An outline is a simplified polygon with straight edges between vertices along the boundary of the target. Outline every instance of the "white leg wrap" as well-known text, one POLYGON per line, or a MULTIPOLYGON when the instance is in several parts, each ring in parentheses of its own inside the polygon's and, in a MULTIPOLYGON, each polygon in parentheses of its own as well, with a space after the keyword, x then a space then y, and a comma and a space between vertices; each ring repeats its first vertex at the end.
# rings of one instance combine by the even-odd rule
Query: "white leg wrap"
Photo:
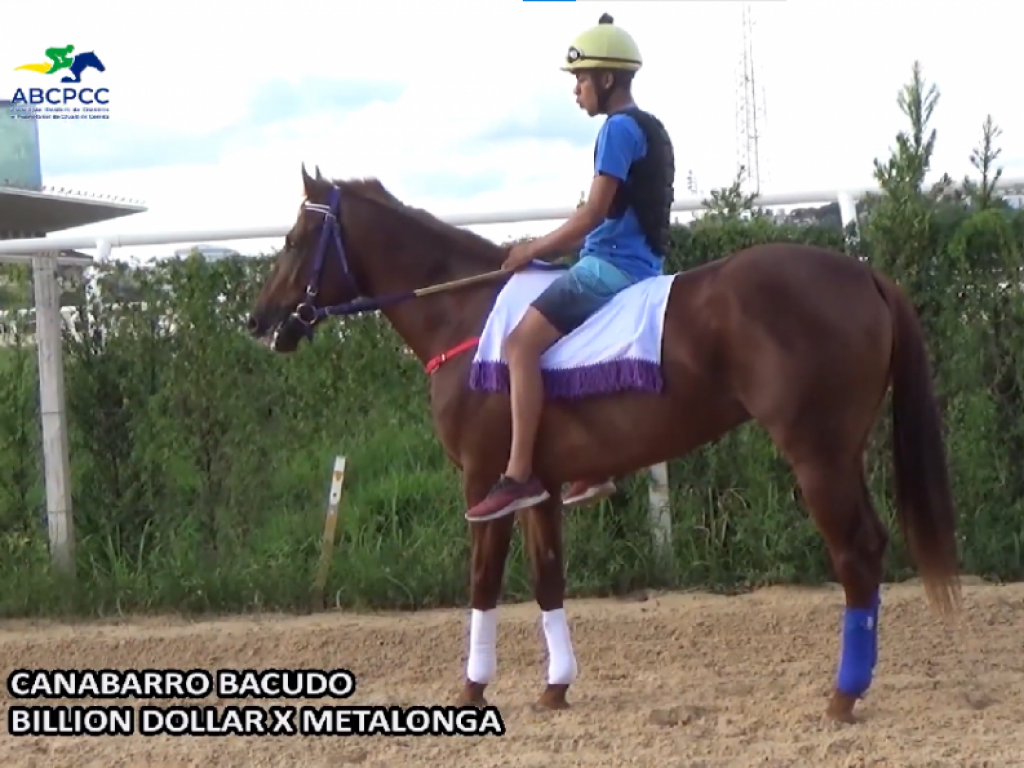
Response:
POLYGON ((484 611, 473 609, 471 615, 469 649, 469 654, 466 673, 468 680, 475 683, 488 684, 492 682, 497 669, 496 648, 497 608, 484 611))
POLYGON ((548 676, 548 683, 554 685, 566 685, 571 684, 575 681, 577 674, 577 664, 573 649, 565 612, 564 608, 542 612, 542 623, 549 655, 548 676))

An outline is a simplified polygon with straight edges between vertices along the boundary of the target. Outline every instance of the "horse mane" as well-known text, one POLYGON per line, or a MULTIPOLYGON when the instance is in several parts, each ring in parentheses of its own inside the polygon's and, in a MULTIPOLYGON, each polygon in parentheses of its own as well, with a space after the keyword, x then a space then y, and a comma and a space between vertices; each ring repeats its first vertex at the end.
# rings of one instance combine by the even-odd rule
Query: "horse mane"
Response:
POLYGON ((428 230, 453 241, 464 248, 472 255, 482 257, 489 267, 496 267, 504 258, 504 249, 490 240, 468 230, 446 223, 427 211, 404 203, 387 190, 378 178, 371 177, 356 179, 340 180, 334 179, 329 182, 348 194, 379 204, 404 215, 424 225, 428 230))

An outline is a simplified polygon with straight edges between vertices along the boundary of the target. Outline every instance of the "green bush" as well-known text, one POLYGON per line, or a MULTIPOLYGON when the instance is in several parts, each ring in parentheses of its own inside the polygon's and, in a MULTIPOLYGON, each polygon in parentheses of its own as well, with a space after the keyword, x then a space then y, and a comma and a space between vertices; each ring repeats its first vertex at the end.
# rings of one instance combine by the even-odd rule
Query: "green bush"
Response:
MULTIPOLYGON (((49 571, 41 478, 35 350, 19 344, 3 348, 0 363, 0 613, 5 616, 150 610, 210 611, 305 607, 317 558, 331 464, 336 453, 349 457, 349 470, 328 594, 338 604, 407 607, 460 604, 466 600, 468 544, 457 475, 431 432, 424 375, 391 329, 376 315, 336 321, 293 357, 274 356, 246 338, 242 321, 270 261, 266 258, 208 262, 189 257, 145 270, 120 266, 104 278, 106 293, 126 300, 97 307, 93 327, 66 337, 66 378, 78 551, 78 583, 62 584, 49 571)), ((674 232, 670 269, 683 270, 751 244, 773 241, 812 242, 863 255, 908 289, 923 315, 943 405, 965 570, 1000 579, 1021 578, 1024 535, 1024 303, 1020 292, 1024 214, 1009 209, 993 192, 996 128, 987 120, 982 145, 973 156, 980 177, 954 193, 947 179, 923 189, 935 138, 927 125, 938 94, 924 85, 917 68, 899 103, 911 122, 888 161, 875 166, 884 194, 864 202, 859 229, 788 224, 756 209, 737 186, 715 194, 706 215, 674 232)), ((822 542, 799 504, 789 469, 761 429, 748 425, 670 465, 675 556, 669 563, 654 556, 647 524, 645 477, 630 477, 612 500, 567 519, 567 571, 572 594, 605 594, 652 586, 741 587, 770 582, 819 582, 832 577, 822 542)), ((872 443, 868 469, 877 504, 892 523, 888 423, 883 418, 872 443)), ((510 597, 530 597, 527 569, 517 543, 506 586, 510 597)), ((896 534, 888 562, 890 579, 912 573, 902 542, 896 534)))

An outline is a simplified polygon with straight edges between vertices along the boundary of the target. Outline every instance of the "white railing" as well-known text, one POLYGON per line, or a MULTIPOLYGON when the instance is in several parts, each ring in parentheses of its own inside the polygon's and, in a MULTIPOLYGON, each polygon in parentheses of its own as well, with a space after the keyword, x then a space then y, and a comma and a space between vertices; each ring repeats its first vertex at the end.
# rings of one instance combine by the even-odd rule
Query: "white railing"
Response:
MULTIPOLYGON (((92 265, 91 258, 58 255, 59 250, 97 249, 99 258, 106 259, 114 247, 167 245, 180 243, 279 238, 286 234, 292 224, 215 230, 183 230, 147 234, 73 235, 0 241, 0 263, 32 261, 33 268, 36 314, 36 337, 39 366, 44 469, 50 548, 54 566, 70 574, 74 573, 74 527, 72 513, 61 338, 62 319, 56 275, 56 264, 92 265)), ((820 191, 758 196, 756 204, 763 207, 812 205, 838 201, 844 226, 856 220, 855 203, 864 195, 878 192, 878 188, 862 188, 848 191, 820 191)), ((652 481, 649 496, 651 528, 655 546, 661 553, 669 553, 672 539, 672 527, 668 503, 668 477, 665 463, 651 468, 652 481)), ((524 223, 566 219, 574 212, 573 208, 523 210, 503 213, 441 216, 448 223, 462 227, 499 224, 524 223)), ((696 212, 705 208, 700 197, 677 199, 672 208, 673 212, 696 212)), ((1000 179, 997 190, 1024 187, 1024 178, 1000 179)))
MULTIPOLYGON (((206 230, 183 230, 147 233, 84 235, 61 235, 50 237, 0 241, 0 256, 10 254, 34 254, 41 251, 97 249, 97 258, 106 258, 113 247, 169 245, 181 243, 283 238, 293 225, 291 221, 286 224, 206 230)), ((439 217, 447 223, 462 227, 504 224, 514 224, 567 219, 575 208, 548 208, 477 214, 459 214, 439 217)), ((843 214, 853 216, 852 206, 860 197, 880 191, 875 186, 850 190, 832 190, 764 195, 757 198, 756 204, 765 207, 822 204, 838 201, 842 208, 849 208, 843 214)), ((672 208, 673 212, 696 212, 704 209, 702 198, 698 197, 678 198, 672 208)), ((1024 185, 1024 178, 1001 179, 997 187, 1002 190, 1024 185)))

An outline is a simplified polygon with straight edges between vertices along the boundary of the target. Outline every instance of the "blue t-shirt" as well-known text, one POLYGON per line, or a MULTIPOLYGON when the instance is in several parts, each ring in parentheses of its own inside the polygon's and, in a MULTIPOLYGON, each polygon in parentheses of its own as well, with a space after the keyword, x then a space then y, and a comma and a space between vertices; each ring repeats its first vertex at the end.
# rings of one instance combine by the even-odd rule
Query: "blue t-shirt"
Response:
MULTIPOLYGON (((648 244, 634 209, 630 206, 621 218, 604 220, 586 236, 581 252, 582 256, 594 256, 610 263, 638 280, 663 274, 663 260, 655 254, 648 244)), ((609 116, 602 126, 597 138, 595 164, 595 173, 609 175, 625 183, 631 164, 647 155, 647 144, 645 135, 636 121, 627 114, 616 113, 609 116)))

